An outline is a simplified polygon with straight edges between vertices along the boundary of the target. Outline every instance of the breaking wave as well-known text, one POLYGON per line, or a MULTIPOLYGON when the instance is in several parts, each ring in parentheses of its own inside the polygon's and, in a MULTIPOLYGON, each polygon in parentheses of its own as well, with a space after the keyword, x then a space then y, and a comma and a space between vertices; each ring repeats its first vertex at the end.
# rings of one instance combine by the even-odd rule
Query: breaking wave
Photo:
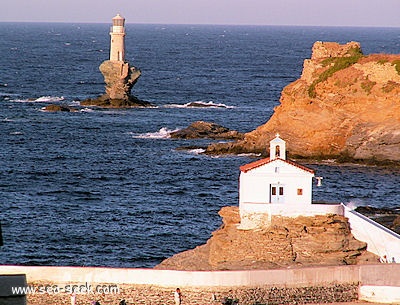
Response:
POLYGON ((161 129, 155 132, 144 133, 140 134, 133 134, 133 138, 150 139, 166 139, 170 138, 170 134, 173 132, 177 131, 179 129, 171 130, 165 127, 162 127, 161 129))
POLYGON ((197 149, 192 149, 188 150, 189 153, 197 155, 203 154, 206 150, 202 148, 195 148, 197 149))
POLYGON ((64 100, 64 97, 63 96, 59 97, 47 96, 44 96, 40 97, 34 100, 36 102, 56 102, 64 100))
POLYGON ((36 98, 20 99, 13 99, 10 101, 15 102, 23 102, 21 103, 28 102, 57 102, 65 100, 63 96, 59 97, 54 96, 41 96, 41 97, 34 99, 36 98))
POLYGON ((351 209, 351 210, 355 210, 358 207, 363 206, 366 204, 360 199, 355 198, 350 201, 346 203, 345 202, 345 206, 351 209))
POLYGON ((169 108, 226 108, 224 109, 236 108, 233 106, 229 106, 225 104, 221 103, 215 103, 212 101, 207 102, 201 101, 192 101, 194 102, 189 102, 185 104, 173 104, 167 105, 164 107, 169 108))

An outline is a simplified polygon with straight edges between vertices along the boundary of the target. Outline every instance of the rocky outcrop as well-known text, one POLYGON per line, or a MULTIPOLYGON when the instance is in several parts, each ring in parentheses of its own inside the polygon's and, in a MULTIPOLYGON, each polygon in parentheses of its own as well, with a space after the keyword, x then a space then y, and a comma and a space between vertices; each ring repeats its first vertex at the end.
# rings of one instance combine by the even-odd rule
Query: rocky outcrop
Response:
POLYGON ((140 70, 132 66, 127 62, 106 60, 102 63, 99 68, 104 77, 106 93, 98 98, 85 100, 81 102, 81 105, 86 106, 96 106, 114 108, 141 107, 150 106, 150 103, 140 100, 131 94, 131 88, 135 85, 141 74, 140 70))
POLYGON ((52 104, 45 106, 43 109, 43 111, 52 112, 74 112, 78 111, 78 110, 72 107, 61 105, 52 104))
POLYGON ((181 129, 177 131, 171 132, 170 136, 171 138, 188 139, 204 138, 217 139, 239 139, 243 138, 243 134, 233 130, 227 128, 212 122, 196 121, 189 125, 187 128, 181 129))
POLYGON ((269 142, 277 132, 289 143, 288 153, 293 156, 310 157, 331 157, 363 160, 370 159, 381 161, 387 160, 400 161, 400 55, 371 54, 367 56, 363 55, 359 43, 353 42, 343 45, 331 42, 316 42, 313 47, 311 59, 306 59, 301 77, 283 89, 280 100, 280 105, 274 109, 274 113, 267 123, 246 134, 244 139, 235 143, 211 144, 207 150, 208 154, 249 152, 264 153, 269 142))
POLYGON ((207 243, 192 250, 185 251, 165 260, 154 268, 161 269, 195 270, 270 269, 288 267, 295 267, 325 265, 336 265, 370 263, 377 263, 377 257, 366 251, 366 244, 357 240, 352 236, 349 223, 345 217, 336 215, 291 218, 287 217, 273 217, 271 227, 257 230, 242 230, 236 229, 240 221, 238 207, 223 207, 219 213, 223 218, 223 226, 212 234, 207 243))

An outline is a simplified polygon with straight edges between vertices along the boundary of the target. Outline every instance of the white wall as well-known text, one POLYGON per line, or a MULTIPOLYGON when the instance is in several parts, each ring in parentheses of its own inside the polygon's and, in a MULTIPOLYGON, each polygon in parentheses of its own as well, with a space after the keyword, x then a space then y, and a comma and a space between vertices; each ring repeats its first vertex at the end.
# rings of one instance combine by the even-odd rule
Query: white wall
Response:
POLYGON ((396 262, 400 264, 400 235, 392 231, 368 218, 360 214, 345 206, 344 207, 344 216, 348 218, 351 228, 352 233, 355 238, 368 244, 367 250, 381 257, 382 258, 385 254, 390 261, 394 257, 396 262))
POLYGON ((214 287, 265 286, 275 286, 294 287, 318 285, 335 282, 346 283, 354 283, 358 281, 359 275, 358 266, 339 266, 300 268, 288 269, 266 270, 226 271, 186 271, 143 269, 88 267, 51 267, 29 266, 0 266, 0 274, 26 274, 28 283, 37 282, 50 282, 59 284, 70 283, 101 283, 124 284, 151 285, 163 287, 214 287))
POLYGON ((366 285, 364 286, 360 286, 359 291, 360 300, 363 300, 369 302, 375 302, 393 304, 400 304, 400 287, 392 286, 378 286, 374 285, 370 286, 366 285))
POLYGON ((143 269, 88 267, 53 267, 30 266, 0 266, 0 274, 26 274, 28 284, 38 283, 45 284, 75 284, 79 285, 86 284, 147 285, 162 287, 194 287, 198 288, 207 287, 309 287, 335 283, 339 284, 354 283, 360 283, 359 294, 359 300, 400 304, 400 264, 379 264, 377 265, 360 265, 318 267, 266 270, 224 271, 186 271, 143 269))
POLYGON ((265 227, 271 225, 272 218, 276 216, 295 217, 302 216, 306 216, 310 217, 318 215, 335 214, 340 215, 344 214, 344 209, 342 204, 301 204, 303 205, 295 204, 273 204, 247 203, 240 205, 240 210, 241 222, 237 229, 247 230, 265 227))
POLYGON ((303 216, 310 216, 332 214, 343 215, 343 208, 341 204, 323 204, 289 205, 282 205, 275 204, 271 205, 272 215, 278 215, 294 217, 303 216))

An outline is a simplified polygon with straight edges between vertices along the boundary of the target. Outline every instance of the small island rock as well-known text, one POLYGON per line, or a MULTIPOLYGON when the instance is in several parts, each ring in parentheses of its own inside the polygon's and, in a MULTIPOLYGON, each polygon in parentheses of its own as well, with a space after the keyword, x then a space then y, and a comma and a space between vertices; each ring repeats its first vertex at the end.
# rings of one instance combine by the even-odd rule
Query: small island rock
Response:
POLYGON ((203 138, 220 139, 243 139, 243 134, 233 130, 227 128, 212 122, 196 121, 191 124, 186 128, 175 131, 170 134, 170 138, 189 139, 203 138))
POLYGON ((74 108, 70 107, 61 105, 51 104, 44 107, 43 110, 49 112, 73 112, 78 111, 74 108))
POLYGON ((141 71, 135 67, 131 67, 128 62, 106 60, 102 63, 99 68, 104 77, 106 93, 98 98, 84 100, 80 104, 83 106, 95 106, 109 108, 118 108, 141 107, 151 106, 150 102, 142 101, 131 94, 131 88, 135 85, 141 74, 141 71))

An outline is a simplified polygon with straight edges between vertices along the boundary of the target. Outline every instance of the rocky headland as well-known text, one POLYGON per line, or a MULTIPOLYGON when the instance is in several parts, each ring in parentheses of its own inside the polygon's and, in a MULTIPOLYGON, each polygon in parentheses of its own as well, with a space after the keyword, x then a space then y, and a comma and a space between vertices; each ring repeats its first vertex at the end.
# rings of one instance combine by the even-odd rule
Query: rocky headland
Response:
POLYGON ((104 77, 104 80, 106 84, 105 89, 105 94, 93 99, 90 98, 80 102, 81 106, 96 106, 106 108, 118 108, 141 107, 147 107, 152 105, 149 102, 143 101, 132 95, 131 90, 138 80, 141 74, 141 71, 135 67, 131 67, 129 63, 121 61, 106 60, 101 64, 99 68, 104 77))
POLYGON ((206 244, 178 254, 165 260, 154 268, 159 269, 188 270, 229 270, 262 269, 291 268, 310 266, 335 265, 344 265, 376 263, 379 259, 375 255, 366 251, 366 243, 357 240, 352 236, 347 218, 336 215, 329 215, 310 217, 274 217, 270 227, 256 230, 241 230, 237 228, 240 221, 239 211, 238 207, 223 207, 218 214, 223 218, 223 224, 220 229, 216 230, 206 244))
POLYGON ((362 54, 360 43, 352 42, 343 45, 332 42, 317 42, 313 45, 311 59, 305 59, 301 77, 284 88, 281 94, 280 105, 275 108, 272 116, 267 123, 246 134, 243 140, 229 143, 216 143, 209 145, 206 152, 210 154, 239 153, 264 153, 270 139, 278 132, 289 143, 288 152, 292 157, 317 158, 333 158, 352 161, 364 160, 383 161, 400 161, 400 55, 375 54, 367 55, 362 54))

